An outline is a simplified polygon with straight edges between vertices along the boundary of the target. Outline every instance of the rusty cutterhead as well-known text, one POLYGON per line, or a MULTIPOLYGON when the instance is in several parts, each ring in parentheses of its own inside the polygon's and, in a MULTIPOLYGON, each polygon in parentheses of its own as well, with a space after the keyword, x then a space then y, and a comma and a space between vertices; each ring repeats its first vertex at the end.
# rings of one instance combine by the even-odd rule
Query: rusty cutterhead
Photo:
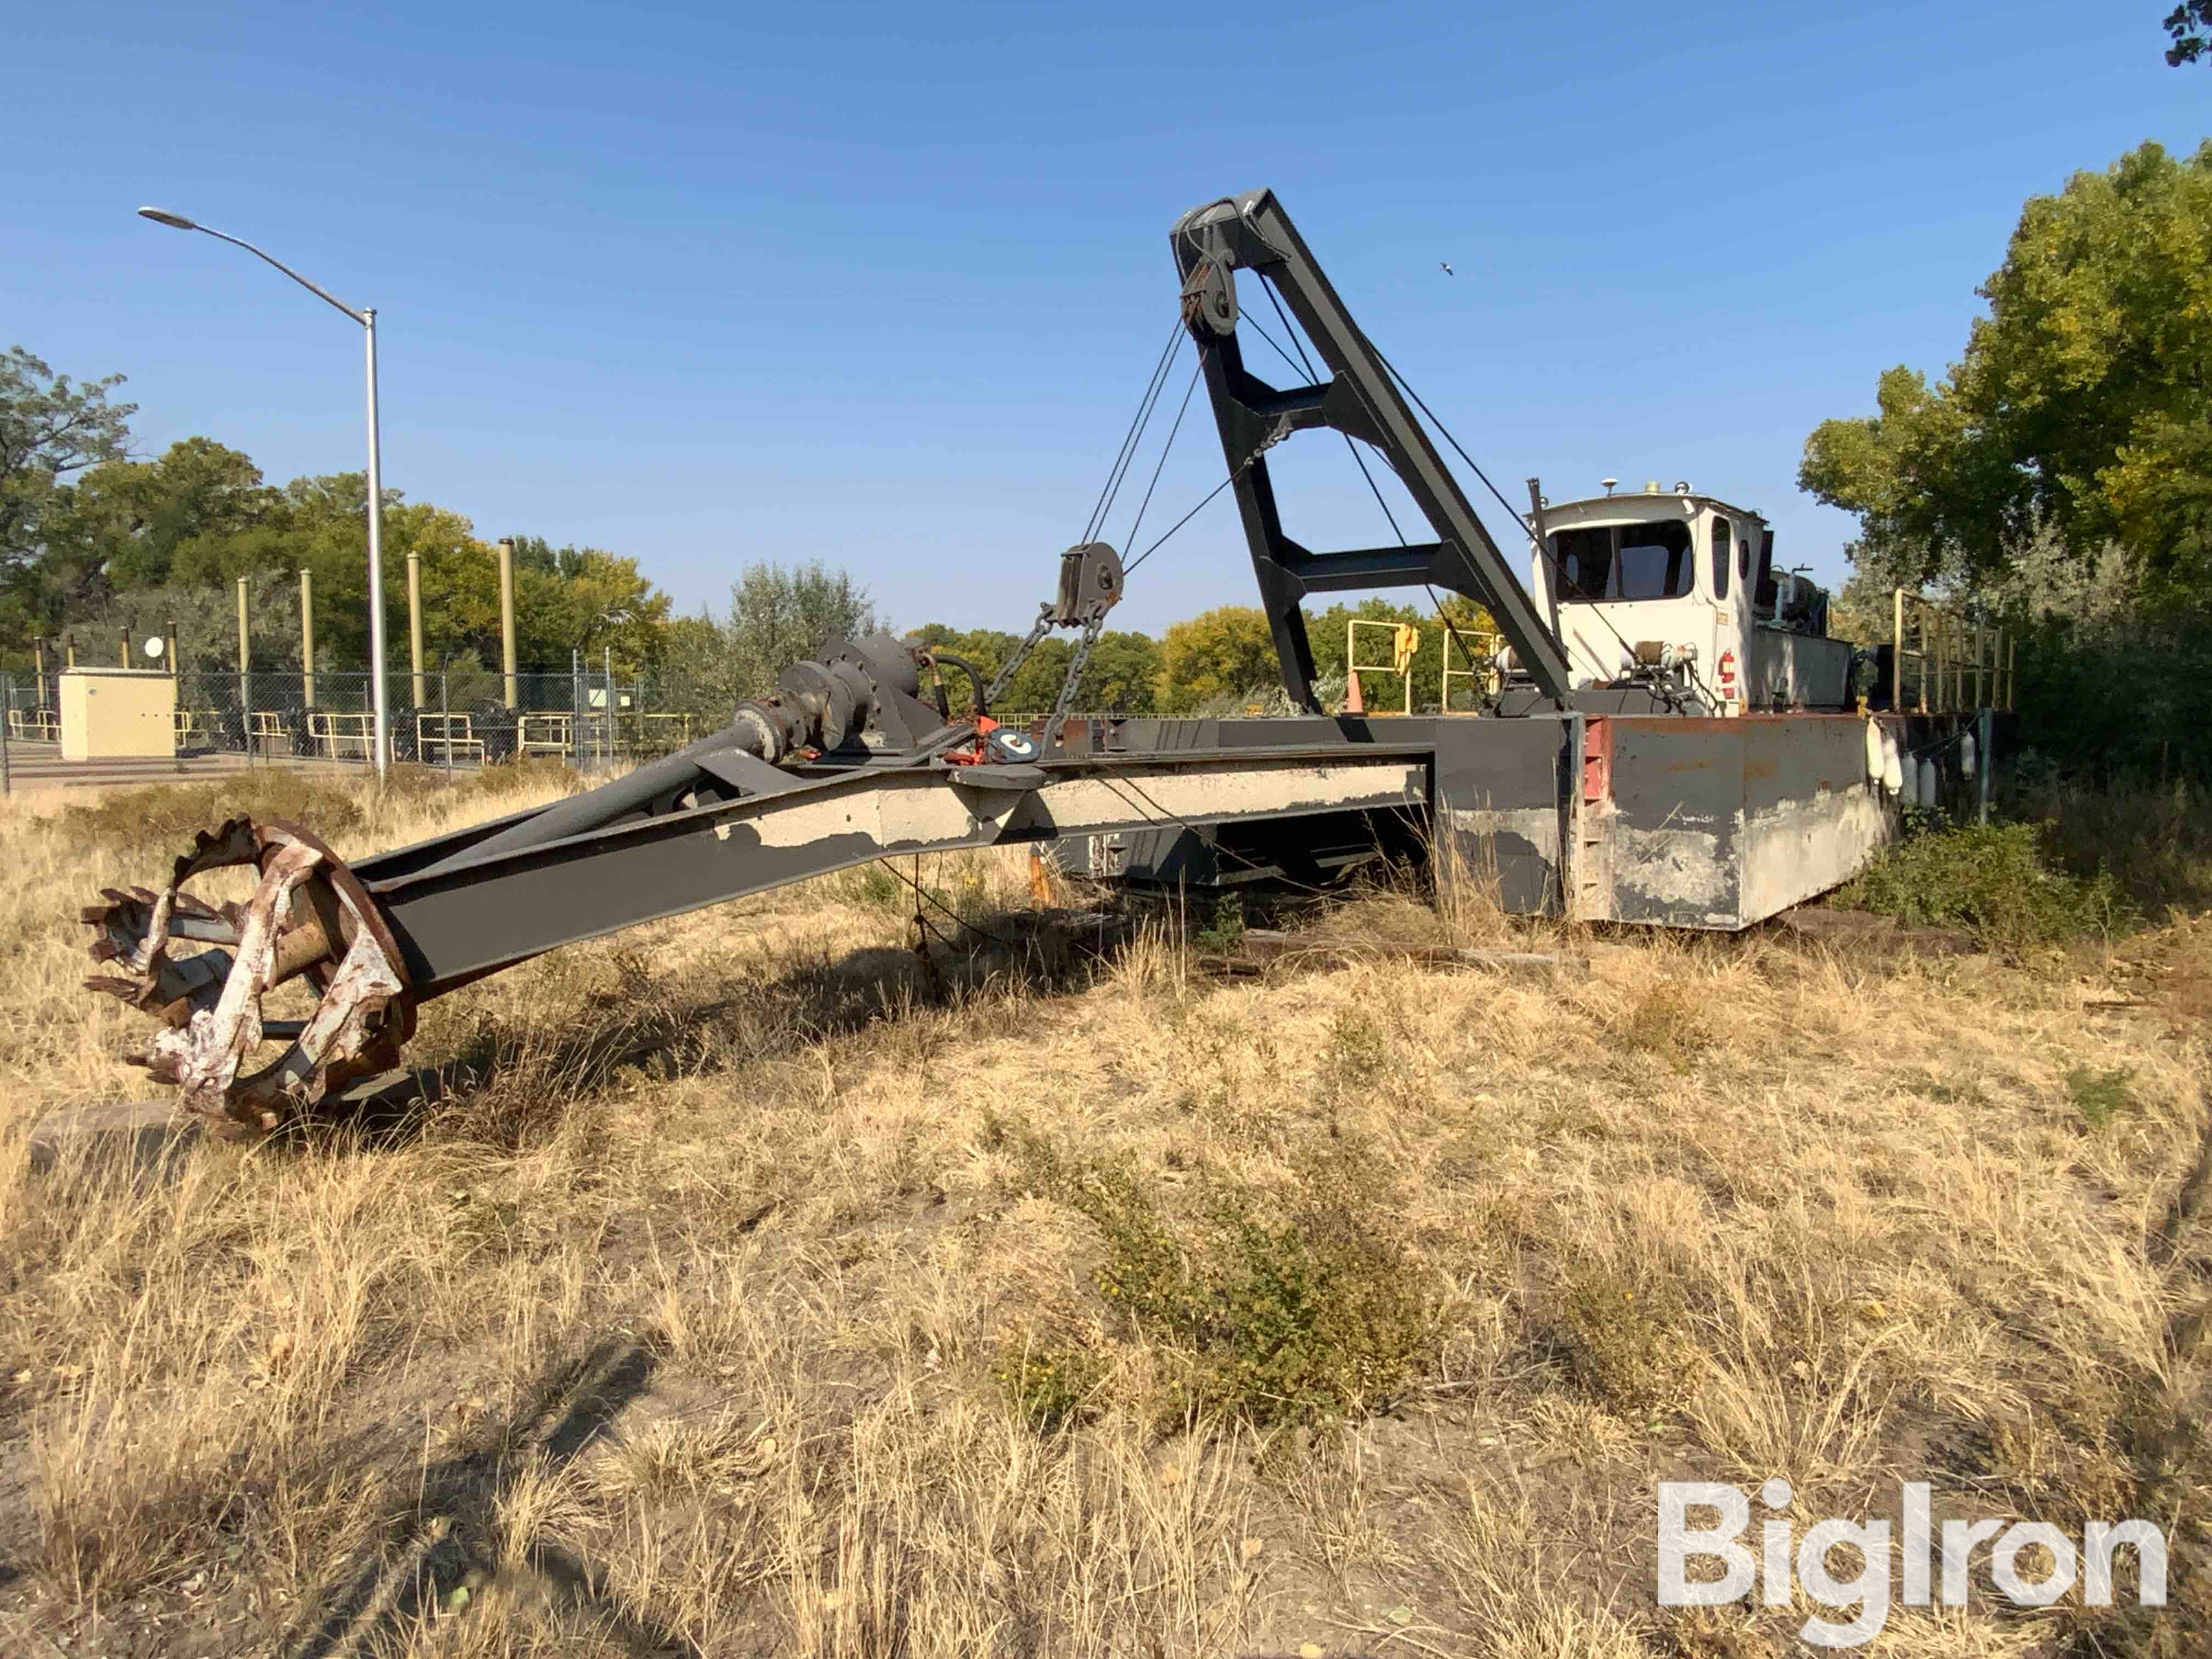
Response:
POLYGON ((97 930, 91 955, 110 970, 84 981, 151 1013, 162 1023, 132 1060, 182 1090, 180 1107, 229 1135, 270 1131, 358 1077, 393 1066, 414 1023, 401 956, 374 902, 342 860, 315 836, 294 826, 238 818, 197 836, 193 850, 179 857, 162 891, 106 890, 106 903, 85 908, 81 918, 97 930), (184 890, 191 878, 211 870, 244 866, 258 872, 252 893, 241 903, 208 905, 184 890), (319 994, 319 1005, 305 1020, 264 1020, 262 999, 274 987, 303 976, 319 994), (254 1065, 261 1048, 284 1043, 276 1058, 254 1065), (179 954, 174 947, 186 943, 206 948, 179 954))

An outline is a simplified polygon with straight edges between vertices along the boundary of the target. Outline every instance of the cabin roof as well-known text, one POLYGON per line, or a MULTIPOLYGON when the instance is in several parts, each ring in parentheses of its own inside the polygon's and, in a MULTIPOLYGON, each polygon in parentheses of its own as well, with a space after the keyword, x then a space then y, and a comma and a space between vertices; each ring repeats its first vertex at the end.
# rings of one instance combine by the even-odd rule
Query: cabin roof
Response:
POLYGON ((1581 522, 1650 520, 1667 510, 1679 514, 1683 501, 1689 501, 1695 509, 1712 508, 1739 519, 1765 524, 1763 514, 1701 491, 1667 489, 1651 492, 1640 489, 1565 501, 1547 501, 1543 508, 1547 520, 1555 520, 1565 516, 1581 522))

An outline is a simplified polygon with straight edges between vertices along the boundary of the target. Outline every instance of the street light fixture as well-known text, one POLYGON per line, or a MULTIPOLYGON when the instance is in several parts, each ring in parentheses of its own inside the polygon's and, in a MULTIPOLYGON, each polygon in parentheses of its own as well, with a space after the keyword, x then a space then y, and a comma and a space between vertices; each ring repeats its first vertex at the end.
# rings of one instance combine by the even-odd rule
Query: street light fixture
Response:
MULTIPOLYGON (((169 228, 205 234, 251 252, 349 317, 364 329, 367 375, 368 582, 374 765, 380 783, 385 779, 390 750, 386 669, 385 623, 381 550, 381 500, 375 309, 355 309, 252 244, 159 207, 143 206, 137 210, 142 217, 169 228)), ((251 720, 242 709, 241 720, 251 720)))

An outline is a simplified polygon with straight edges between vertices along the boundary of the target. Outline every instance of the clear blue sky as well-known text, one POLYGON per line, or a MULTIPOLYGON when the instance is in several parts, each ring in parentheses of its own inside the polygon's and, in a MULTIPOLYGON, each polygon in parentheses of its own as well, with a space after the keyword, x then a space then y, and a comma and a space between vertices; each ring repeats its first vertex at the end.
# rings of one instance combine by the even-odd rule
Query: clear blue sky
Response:
MULTIPOLYGON (((630 553, 688 608, 721 598, 742 562, 819 557, 850 567, 897 622, 1024 626, 1083 522, 1174 311, 1166 228, 1191 204, 1263 183, 1276 189, 1365 325, 1509 493, 1538 472, 1556 497, 1593 492, 1598 477, 1687 479, 1771 515, 1784 556, 1837 578, 1850 522, 1795 489, 1802 441, 1820 418, 1869 410, 1876 373, 1899 361, 1938 372, 1956 352, 2022 200, 2150 137, 2186 149, 2212 125, 2212 70, 2163 64, 2162 0, 1991 5, 1281 8, 890 6, 198 5, 13 8, 0 222, 0 333, 77 376, 125 372, 143 451, 201 432, 251 453, 273 481, 361 465, 359 344, 345 321, 238 251, 135 219, 155 202, 261 243, 383 321, 386 483, 467 514, 483 535, 528 532, 630 553)), ((1251 592, 1226 495, 1139 574, 1121 617, 1147 629, 1251 592)), ((1303 540, 1367 544, 1385 533, 1340 445, 1309 436, 1280 454, 1303 540)), ((1201 398, 1152 511, 1161 528, 1221 474, 1201 398)))

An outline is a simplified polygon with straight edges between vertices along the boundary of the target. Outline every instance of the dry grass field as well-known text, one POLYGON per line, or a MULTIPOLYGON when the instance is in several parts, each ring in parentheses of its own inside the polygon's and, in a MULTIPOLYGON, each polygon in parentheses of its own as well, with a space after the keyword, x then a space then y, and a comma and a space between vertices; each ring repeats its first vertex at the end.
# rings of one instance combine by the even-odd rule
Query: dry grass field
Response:
MULTIPOLYGON (((2183 919, 2105 948, 1996 957, 1824 945, 1779 929, 1733 939, 1545 937, 1593 960, 1586 981, 1327 958, 1218 980, 1164 927, 1097 963, 968 939, 924 969, 904 888, 864 871, 563 952, 429 1006, 412 1057, 461 1079, 447 1102, 397 1128, 197 1150, 173 1181, 131 1185, 88 1167, 29 1173, 26 1134, 51 1108, 148 1092, 116 1058, 137 1017, 84 993, 80 902, 160 868, 167 827, 44 797, 0 815, 0 1647, 7 1655, 1578 1656, 1783 1656, 1811 1603, 1672 1612, 1654 1602, 1655 1483, 1790 1480, 1801 1516, 1894 1514, 1899 1480, 1930 1480, 1942 1516, 2156 1519, 2173 1539, 2171 1607, 2017 1610, 1980 1589, 1964 1610, 1896 1609, 1869 1651, 1907 1659, 2212 1651, 2206 1544, 2208 1048, 2212 925, 2183 919)), ((422 790, 346 805, 332 841, 357 854, 527 799, 422 790)), ((923 869, 923 883, 1003 939, 1031 900, 1025 864, 984 858, 923 869)), ((1514 929, 1372 893, 1318 923, 1334 936, 1502 937, 1514 929)))

